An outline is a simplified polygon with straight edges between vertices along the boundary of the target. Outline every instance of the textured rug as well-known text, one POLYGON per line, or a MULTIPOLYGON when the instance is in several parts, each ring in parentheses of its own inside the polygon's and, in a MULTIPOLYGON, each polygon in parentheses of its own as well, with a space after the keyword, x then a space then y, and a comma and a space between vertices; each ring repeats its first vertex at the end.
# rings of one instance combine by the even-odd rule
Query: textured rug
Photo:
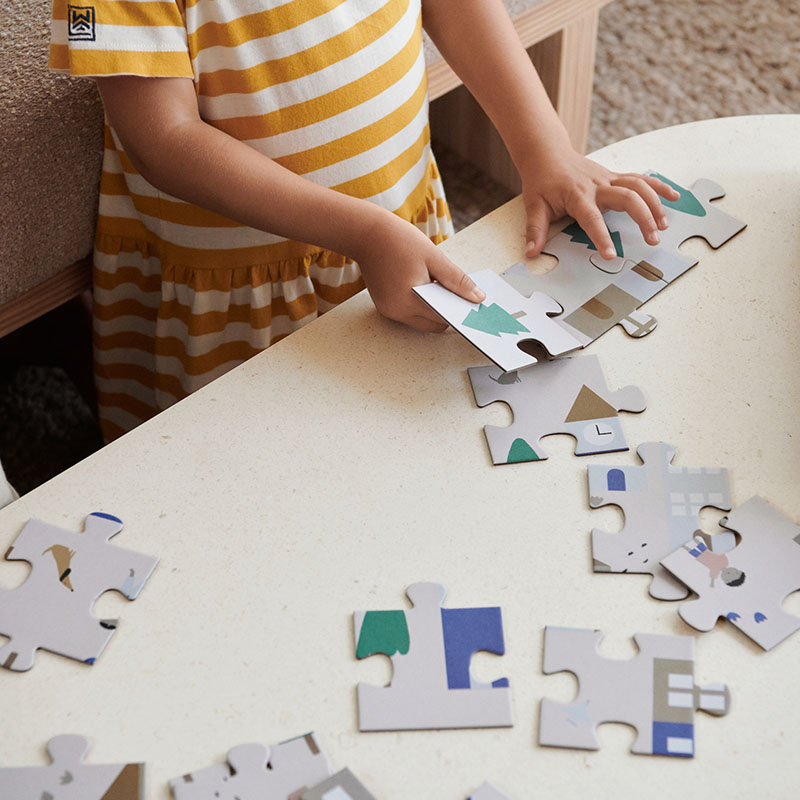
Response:
MULTIPOLYGON (((601 11, 594 99, 589 145, 590 150, 644 131, 698 119, 745 114, 800 112, 800 4, 795 0, 708 0, 615 0, 601 11)), ((94 417, 62 370, 0 361, 0 459, 17 490, 25 493, 92 452, 100 442, 94 417)), ((449 152, 437 152, 456 226, 463 227, 509 199, 507 190, 449 152)))

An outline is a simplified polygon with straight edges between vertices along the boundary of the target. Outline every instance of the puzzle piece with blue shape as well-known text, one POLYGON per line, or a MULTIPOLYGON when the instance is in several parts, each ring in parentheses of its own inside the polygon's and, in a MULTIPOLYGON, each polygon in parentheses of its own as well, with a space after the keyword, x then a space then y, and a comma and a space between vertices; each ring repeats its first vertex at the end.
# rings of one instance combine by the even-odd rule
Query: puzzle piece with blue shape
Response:
POLYGON ((765 650, 770 650, 800 628, 800 618, 782 610, 782 603, 789 594, 800 589, 800 527, 758 495, 733 510, 720 524, 740 534, 741 540, 734 548, 724 553, 713 552, 699 536, 662 559, 661 564, 699 596, 681 605, 678 613, 685 622, 700 631, 711 631, 719 618, 726 618, 765 650))
POLYGON ((663 442, 647 442, 636 447, 643 466, 613 465, 589 465, 588 470, 589 505, 593 508, 614 504, 624 511, 625 525, 621 531, 613 533, 597 529, 592 529, 592 548, 595 572, 648 573, 653 576, 649 589, 650 595, 658 599, 673 600, 685 598, 688 593, 687 587, 659 564, 660 560, 692 539, 699 526, 699 512, 704 506, 730 511, 731 503, 727 470, 723 468, 692 468, 673 466, 675 448, 663 442))
POLYGON ((730 701, 728 689, 724 684, 694 685, 695 638, 688 636, 637 634, 633 637, 640 651, 633 659, 623 660, 604 658, 596 649, 603 637, 599 630, 568 628, 547 626, 545 632, 543 673, 572 672, 579 681, 579 693, 572 703, 561 703, 544 697, 540 709, 539 741, 541 745, 593 750, 600 749, 595 730, 598 725, 608 722, 624 723, 634 727, 638 733, 632 748, 632 753, 686 757, 694 757, 694 712, 698 709, 719 717, 727 713, 730 701))
POLYGON ((599 359, 594 355, 563 358, 541 363, 534 368, 508 373, 491 366, 469 368, 468 372, 476 403, 480 408, 495 402, 504 402, 512 409, 513 423, 505 427, 486 425, 484 429, 493 464, 502 464, 544 460, 549 457, 541 443, 542 437, 558 433, 567 433, 576 439, 575 455, 613 452, 629 449, 618 413, 623 410, 639 413, 645 409, 645 399, 639 387, 630 386, 614 391, 609 390, 599 359))
POLYGON ((6 559, 28 561, 32 568, 25 582, 13 589, 0 589, 0 633, 11 639, 0 650, 0 666, 16 671, 24 671, 33 667, 35 650, 41 648, 90 664, 94 663, 119 625, 116 619, 98 619, 91 614, 92 605, 102 593, 114 589, 130 600, 135 599, 155 568, 158 559, 111 545, 108 541, 122 529, 124 523, 110 515, 97 512, 86 516, 83 533, 75 533, 33 518, 27 523, 5 555, 6 559))
POLYGON ((393 673, 390 685, 382 687, 361 683, 357 686, 359 730, 394 730, 509 726, 513 724, 510 690, 506 678, 487 683, 478 682, 470 673, 470 660, 476 651, 487 651, 501 656, 505 651, 500 607, 449 609, 441 607, 447 592, 442 585, 434 583, 416 583, 408 587, 407 594, 413 605, 411 610, 363 611, 354 613, 356 657, 360 659, 375 654, 385 654, 392 660, 393 673))

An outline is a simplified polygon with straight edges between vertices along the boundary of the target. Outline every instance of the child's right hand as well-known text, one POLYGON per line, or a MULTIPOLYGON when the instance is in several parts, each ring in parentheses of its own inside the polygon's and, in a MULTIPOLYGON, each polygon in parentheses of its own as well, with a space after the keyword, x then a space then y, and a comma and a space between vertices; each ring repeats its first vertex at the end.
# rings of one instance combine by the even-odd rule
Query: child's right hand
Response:
POLYGON ((435 280, 464 299, 476 303, 485 300, 485 294, 466 273, 457 266, 415 226, 386 211, 366 231, 354 255, 375 306, 383 316, 425 332, 442 332, 448 327, 439 316, 412 291, 412 287, 422 285, 435 280))

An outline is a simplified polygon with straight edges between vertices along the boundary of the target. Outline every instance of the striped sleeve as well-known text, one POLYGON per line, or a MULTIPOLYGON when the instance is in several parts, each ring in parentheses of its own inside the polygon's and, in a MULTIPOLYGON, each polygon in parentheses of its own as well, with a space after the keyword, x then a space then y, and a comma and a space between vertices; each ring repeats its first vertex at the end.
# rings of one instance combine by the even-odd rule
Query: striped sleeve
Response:
POLYGON ((178 0, 53 0, 49 65, 53 70, 83 77, 118 75, 135 75, 149 77, 194 77, 187 41, 187 34, 178 0))

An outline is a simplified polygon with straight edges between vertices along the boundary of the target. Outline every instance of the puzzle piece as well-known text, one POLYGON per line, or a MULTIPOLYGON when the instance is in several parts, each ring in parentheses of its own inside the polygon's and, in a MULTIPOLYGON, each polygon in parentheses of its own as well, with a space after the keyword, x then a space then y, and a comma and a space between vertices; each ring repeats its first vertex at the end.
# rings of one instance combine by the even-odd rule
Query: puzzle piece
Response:
POLYGON ((349 769, 345 768, 311 789, 303 793, 299 800, 376 800, 375 796, 368 791, 349 769))
POLYGON ((647 245, 632 217, 622 212, 608 211, 603 216, 617 250, 617 258, 610 261, 602 259, 589 238, 574 221, 546 243, 543 252, 556 257, 560 263, 546 274, 533 274, 521 261, 503 272, 504 279, 525 297, 541 292, 557 301, 564 309, 563 315, 552 320, 584 347, 618 323, 630 336, 642 337, 656 328, 656 319, 638 310, 640 306, 697 263, 697 258, 680 253, 678 247, 689 238, 700 236, 716 249, 744 228, 745 224, 710 203, 725 195, 724 189, 712 181, 704 179, 696 181, 690 191, 659 174, 650 172, 680 191, 681 197, 677 202, 662 200, 670 228, 659 232, 661 243, 656 246, 647 245))
POLYGON ((123 523, 114 516, 97 512, 86 516, 83 533, 75 533, 35 519, 29 521, 6 553, 6 560, 22 560, 31 563, 32 570, 26 581, 14 590, 0 589, 0 632, 11 639, 0 650, 0 666, 22 672, 33 667, 35 650, 41 648, 90 664, 99 656, 118 625, 117 619, 97 619, 91 615, 92 605, 104 591, 115 590, 131 600, 135 599, 159 560, 111 545, 107 542, 122 529, 123 523))
POLYGON ((646 407, 642 391, 633 385, 613 392, 608 388, 603 371, 597 356, 589 356, 563 358, 542 363, 533 369, 504 373, 494 366, 468 368, 476 404, 480 407, 499 401, 507 403, 513 411, 513 423, 507 427, 485 426, 484 431, 494 464, 544 460, 549 457, 541 444, 542 437, 557 433, 568 433, 577 439, 575 454, 580 455, 627 450, 628 446, 618 416, 620 410, 640 412, 646 407))
MULTIPOLYGON (((303 792, 332 774, 330 763, 320 748, 313 732, 270 747, 255 743, 243 744, 229 750, 226 763, 200 769, 169 781, 169 785, 176 800, 299 800, 303 792)), ((353 800, 362 800, 357 795, 353 800)))
POLYGON ((532 343, 539 342, 554 358, 581 347, 583 343, 551 317, 562 313, 562 307, 548 296, 539 292, 529 292, 527 298, 518 292, 492 270, 482 270, 470 276, 488 297, 482 304, 469 303, 435 282, 414 288, 414 291, 438 314, 505 372, 536 364, 538 360, 533 351, 524 350, 532 343))
POLYGON ((662 559, 661 564, 699 595, 698 599, 682 604, 678 613, 688 624, 700 631, 711 630, 719 617, 725 617, 763 648, 769 650, 800 628, 800 619, 782 610, 781 604, 788 595, 800 588, 800 528, 759 496, 755 496, 729 514, 720 524, 742 535, 740 543, 727 553, 712 552, 701 539, 696 539, 662 559))
POLYGON ((46 766, 0 768, 0 797, 4 800, 144 800, 145 764, 83 764, 84 759, 89 749, 89 741, 81 735, 66 734, 51 738, 47 744, 47 750, 52 763, 46 766))
POLYGON ((466 799, 468 800, 510 800, 507 795, 501 792, 489 782, 485 782, 466 799))
POLYGON ((391 684, 383 688, 359 682, 357 686, 360 730, 392 730, 508 726, 513 725, 509 681, 504 678, 486 684, 477 682, 470 674, 470 659, 479 649, 501 655, 505 651, 500 607, 448 609, 441 607, 447 590, 442 585, 431 583, 414 583, 405 592, 414 606, 411 610, 354 612, 356 655, 358 659, 379 653, 390 656, 393 667, 391 684))
POLYGON ((698 515, 701 508, 709 506, 728 511, 731 507, 727 470, 719 468, 686 468, 671 465, 676 449, 662 441, 640 444, 636 451, 644 466, 589 465, 588 469, 589 503, 592 508, 615 504, 623 510, 626 524, 620 532, 612 533, 597 529, 592 530, 592 544, 595 572, 648 573, 654 576, 649 591, 652 597, 667 600, 683 599, 688 593, 686 587, 657 562, 691 539, 699 525, 698 515))
POLYGON ((723 683, 697 687, 694 682, 694 638, 689 636, 637 634, 633 637, 639 649, 638 656, 628 660, 607 659, 598 654, 597 646, 604 636, 599 630, 550 627, 545 628, 544 674, 567 671, 576 675, 580 686, 578 696, 572 703, 564 704, 545 698, 541 702, 539 743, 543 745, 595 750, 600 748, 595 733, 598 725, 607 722, 626 723, 638 730, 632 753, 692 757, 694 753, 694 711, 700 709, 717 716, 727 714, 730 694, 723 683))

